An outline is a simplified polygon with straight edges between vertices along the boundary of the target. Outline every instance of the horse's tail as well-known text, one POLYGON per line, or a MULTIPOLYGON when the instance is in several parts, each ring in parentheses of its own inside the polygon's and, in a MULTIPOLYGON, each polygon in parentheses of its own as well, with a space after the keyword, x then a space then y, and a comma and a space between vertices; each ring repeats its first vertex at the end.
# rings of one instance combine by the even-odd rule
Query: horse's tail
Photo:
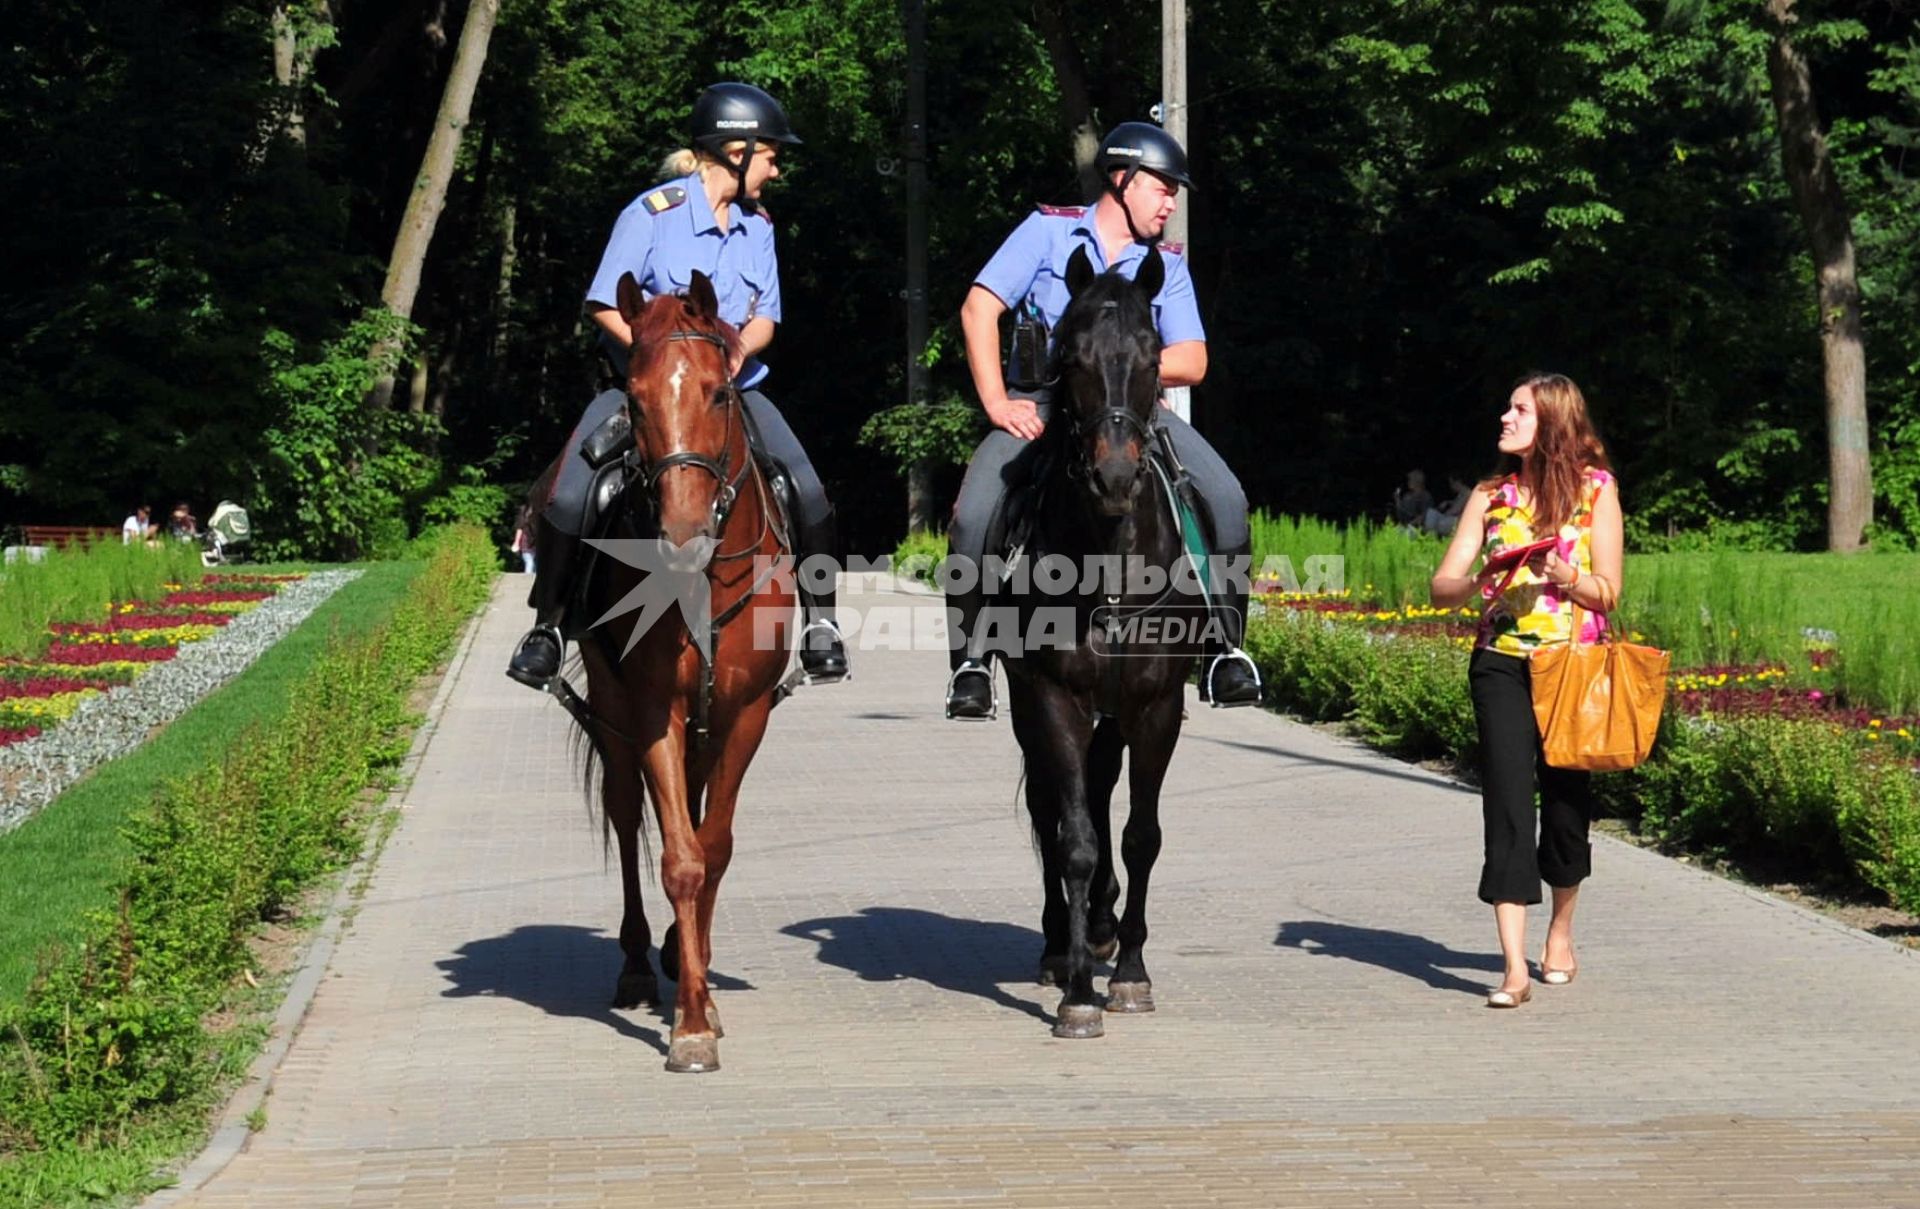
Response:
MULTIPOLYGON (((590 817, 597 814, 602 838, 604 861, 614 850, 614 836, 611 815, 606 808, 605 777, 608 763, 602 735, 570 710, 569 754, 580 779, 584 805, 590 817)), ((636 779, 635 792, 639 795, 636 833, 642 867, 650 873, 653 866, 648 820, 650 816, 644 779, 636 779)))

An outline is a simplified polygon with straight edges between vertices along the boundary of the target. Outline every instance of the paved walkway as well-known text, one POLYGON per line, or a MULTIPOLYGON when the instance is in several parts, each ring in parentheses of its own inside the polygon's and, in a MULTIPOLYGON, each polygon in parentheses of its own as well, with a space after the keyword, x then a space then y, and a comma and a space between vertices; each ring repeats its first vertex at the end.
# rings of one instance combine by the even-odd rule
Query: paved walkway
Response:
MULTIPOLYGON (((197 1206, 626 1205, 1480 1205, 1920 1205, 1920 961, 1905 951, 1633 848, 1602 840, 1581 917, 1581 979, 1512 1013, 1481 1006, 1498 969, 1489 912, 1475 900, 1479 804, 1471 792, 1333 737, 1256 711, 1195 711, 1170 774, 1148 952, 1159 1012, 1109 1020, 1104 1040, 1054 1041, 1045 1022, 1058 994, 1034 985, 1039 894, 1008 725, 955 725, 939 719, 941 653, 857 652, 855 681, 804 692, 779 710, 742 799, 737 857, 721 897, 714 950, 725 1069, 708 1077, 665 1074, 663 1014, 607 1008, 617 968, 618 884, 575 779, 562 712, 498 672, 525 619, 521 580, 502 579, 367 895, 278 1074, 264 1131, 190 1203, 197 1206)), ((906 609, 931 600, 868 590, 848 603, 906 609)), ((650 884, 652 919, 671 918, 650 884)))

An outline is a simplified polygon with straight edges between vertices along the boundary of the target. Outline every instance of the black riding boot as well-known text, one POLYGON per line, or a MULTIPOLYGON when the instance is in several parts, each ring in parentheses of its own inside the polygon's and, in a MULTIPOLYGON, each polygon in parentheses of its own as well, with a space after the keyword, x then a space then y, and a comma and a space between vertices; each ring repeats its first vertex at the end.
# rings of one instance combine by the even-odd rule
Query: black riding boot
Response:
MULTIPOLYGON (((849 664, 842 636, 833 618, 838 586, 830 586, 818 592, 809 589, 803 573, 796 587, 805 622, 800 638, 799 657, 801 668, 811 684, 833 683, 849 676, 849 664)), ((801 525, 797 534, 801 548, 796 554, 803 565, 811 555, 832 555, 837 549, 834 514, 829 508, 824 519, 810 525, 801 525)))
POLYGON ((507 676, 530 687, 545 690, 560 672, 564 650, 563 628, 573 569, 582 540, 557 528, 543 514, 536 523, 536 572, 528 603, 536 610, 536 625, 521 640, 508 666, 507 676))
MULTIPOLYGON (((1201 698, 1220 708, 1257 704, 1261 700, 1262 687, 1257 667, 1241 647, 1249 602, 1249 590, 1236 585, 1215 590, 1213 614, 1219 625, 1219 639, 1208 643, 1203 668, 1200 691, 1201 698)), ((1250 551, 1242 550, 1226 557, 1247 556, 1250 551)))
POLYGON ((963 642, 950 648, 950 673, 945 702, 945 716, 950 719, 971 720, 990 720, 995 716, 997 704, 994 680, 992 651, 986 650, 985 635, 979 632, 986 601, 980 590, 976 589, 948 597, 948 606, 959 614, 958 629, 963 642))

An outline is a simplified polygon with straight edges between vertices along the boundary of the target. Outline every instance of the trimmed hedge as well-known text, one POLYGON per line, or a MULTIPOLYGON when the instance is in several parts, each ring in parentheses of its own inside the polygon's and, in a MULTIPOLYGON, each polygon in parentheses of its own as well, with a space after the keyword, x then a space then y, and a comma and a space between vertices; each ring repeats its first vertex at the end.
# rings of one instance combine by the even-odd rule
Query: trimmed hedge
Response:
MULTIPOLYGON (((1912 765, 1853 731, 1824 723, 1759 716, 1726 719, 1678 716, 1669 708, 1652 758, 1639 769, 1596 778, 1598 794, 1611 813, 1634 822, 1643 834, 1664 845, 1695 851, 1725 852, 1786 862, 1813 875, 1879 892, 1904 911, 1920 913, 1920 779, 1912 765)), ((1477 738, 1467 682, 1468 652, 1445 640, 1385 636, 1336 625, 1308 611, 1276 610, 1250 625, 1246 643, 1266 683, 1269 703, 1310 719, 1347 721, 1373 744, 1413 758, 1448 759, 1465 771, 1477 767, 1477 738)))
POLYGON ((407 750, 407 696, 419 677, 434 668, 487 590, 497 565, 488 536, 475 527, 440 530, 421 543, 426 562, 409 595, 382 627, 348 640, 332 640, 293 692, 298 706, 271 728, 255 727, 234 737, 221 763, 163 790, 127 827, 133 854, 115 909, 94 919, 79 950, 57 957, 20 1003, 0 1013, 0 1203, 24 1203, 49 1191, 34 1183, 32 1158, 69 1152, 116 1146, 173 1112, 204 1104, 236 1059, 231 1042, 206 1027, 247 962, 249 935, 323 873, 347 865, 358 852, 373 816, 360 793, 407 750))

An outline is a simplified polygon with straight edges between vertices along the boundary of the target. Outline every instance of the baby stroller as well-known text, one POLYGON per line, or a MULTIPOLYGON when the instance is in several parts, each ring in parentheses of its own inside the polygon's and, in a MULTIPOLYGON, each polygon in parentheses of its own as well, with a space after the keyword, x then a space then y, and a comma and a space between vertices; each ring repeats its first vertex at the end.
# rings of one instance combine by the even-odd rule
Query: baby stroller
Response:
POLYGON ((210 516, 203 537, 202 561, 204 566, 212 567, 245 560, 249 550, 251 539, 250 521, 245 510, 231 500, 222 500, 210 516))

